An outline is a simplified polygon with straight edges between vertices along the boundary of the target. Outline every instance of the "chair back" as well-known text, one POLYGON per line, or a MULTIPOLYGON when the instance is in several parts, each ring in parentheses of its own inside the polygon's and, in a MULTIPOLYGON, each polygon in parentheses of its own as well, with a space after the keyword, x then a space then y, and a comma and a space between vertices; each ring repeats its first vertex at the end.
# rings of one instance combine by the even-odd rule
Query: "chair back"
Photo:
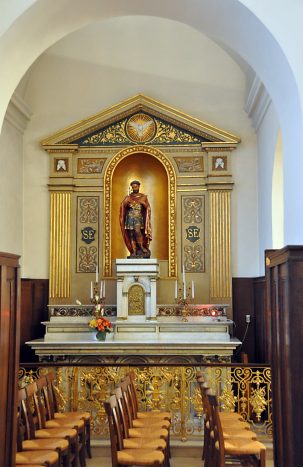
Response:
POLYGON ((37 418, 38 424, 39 429, 44 429, 45 427, 46 417, 45 412, 46 414, 46 409, 43 404, 39 394, 36 382, 35 382, 28 384, 25 389, 26 391, 27 397, 29 401, 29 404, 34 407, 35 413, 37 418))
POLYGON ((54 413, 55 413, 52 395, 48 384, 46 376, 40 376, 36 381, 38 395, 40 398, 42 402, 45 409, 45 414, 46 420, 50 420, 54 418, 54 413))
POLYGON ((128 395, 128 398, 130 403, 130 407, 132 414, 132 419, 136 419, 137 417, 138 408, 137 407, 137 403, 136 392, 134 395, 133 390, 130 376, 128 375, 126 375, 123 380, 123 382, 126 386, 128 395))
POLYGON ((130 371, 127 376, 129 377, 130 385, 130 390, 131 390, 134 402, 135 410, 136 415, 139 410, 138 399, 137 395, 135 382, 136 380, 136 375, 134 371, 130 371))
POLYGON ((129 433, 128 428, 129 430, 130 426, 128 418, 127 410, 123 396, 122 392, 121 387, 116 387, 118 388, 114 389, 113 393, 116 397, 117 403, 117 407, 122 424, 123 430, 123 438, 129 438, 129 433))
POLYGON ((218 402, 216 396, 211 394, 207 394, 207 399, 209 403, 211 415, 210 420, 210 426, 213 433, 214 439, 214 444, 218 443, 217 453, 219 456, 219 466, 225 465, 224 439, 222 427, 219 415, 218 402))
POLYGON ((23 423, 24 429, 24 435, 26 439, 34 439, 35 437, 35 428, 36 430, 35 422, 35 418, 37 419, 37 417, 34 417, 25 388, 18 390, 18 399, 20 410, 20 417, 23 423))
POLYGON ((124 402, 126 409, 127 416, 130 428, 133 428, 133 418, 134 420, 129 394, 127 381, 123 381, 117 385, 120 387, 122 392, 124 402))
POLYGON ((123 438, 122 433, 120 427, 119 418, 117 408, 117 401, 115 395, 110 396, 109 400, 103 403, 108 419, 110 436, 111 446, 112 467, 117 467, 118 465, 117 452, 123 449, 123 438))
POLYGON ((54 408, 54 412, 59 412, 59 406, 56 393, 57 393, 57 389, 55 385, 55 381, 56 377, 54 373, 53 372, 49 372, 46 376, 47 381, 50 394, 50 396, 52 399, 52 403, 54 408))

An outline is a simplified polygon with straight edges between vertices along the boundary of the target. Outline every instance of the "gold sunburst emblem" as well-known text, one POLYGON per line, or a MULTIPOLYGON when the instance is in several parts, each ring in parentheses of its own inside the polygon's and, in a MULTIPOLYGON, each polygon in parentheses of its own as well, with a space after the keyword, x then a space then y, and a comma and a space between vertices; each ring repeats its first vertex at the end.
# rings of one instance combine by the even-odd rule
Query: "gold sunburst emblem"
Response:
POLYGON ((146 142, 151 140, 154 136, 156 129, 156 125, 154 119, 146 114, 140 113, 141 114, 136 114, 129 118, 126 124, 126 134, 132 141, 137 142, 146 142))

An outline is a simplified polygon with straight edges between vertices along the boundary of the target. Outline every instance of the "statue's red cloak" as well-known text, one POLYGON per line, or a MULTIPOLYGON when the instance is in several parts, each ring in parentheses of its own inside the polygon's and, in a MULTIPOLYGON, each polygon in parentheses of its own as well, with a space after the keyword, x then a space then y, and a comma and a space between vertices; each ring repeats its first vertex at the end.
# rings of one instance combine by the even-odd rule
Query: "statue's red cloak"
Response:
POLYGON ((147 196, 141 193, 132 193, 125 197, 121 204, 120 209, 120 226, 124 241, 131 255, 133 253, 128 229, 125 229, 125 221, 128 203, 131 201, 135 201, 140 204, 144 206, 143 213, 144 225, 143 240, 143 244, 144 248, 149 248, 149 244, 152 239, 151 218, 151 209, 148 201, 147 196))

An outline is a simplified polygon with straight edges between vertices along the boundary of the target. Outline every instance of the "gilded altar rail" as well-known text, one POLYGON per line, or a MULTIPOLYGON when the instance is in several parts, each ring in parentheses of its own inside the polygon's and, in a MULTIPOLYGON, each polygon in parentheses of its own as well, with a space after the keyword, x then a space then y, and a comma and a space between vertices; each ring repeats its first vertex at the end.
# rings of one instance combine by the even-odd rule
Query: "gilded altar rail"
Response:
POLYGON ((214 364, 203 364, 203 366, 186 366, 182 364, 164 365, 166 366, 139 364, 134 366, 121 364, 116 366, 87 364, 71 365, 54 363, 46 364, 23 364, 19 370, 19 386, 23 387, 49 371, 55 371, 60 406, 62 410, 84 410, 92 412, 92 434, 96 437, 106 438, 108 434, 107 420, 103 406, 103 401, 107 399, 115 386, 130 369, 135 370, 137 378, 137 390, 141 410, 168 410, 172 412, 172 437, 183 440, 200 438, 203 431, 203 410, 200 392, 196 383, 196 371, 203 371, 211 389, 217 394, 222 411, 232 412, 236 411, 251 424, 251 428, 256 432, 259 438, 267 439, 272 438, 272 407, 271 384, 271 368, 266 365, 214 364))

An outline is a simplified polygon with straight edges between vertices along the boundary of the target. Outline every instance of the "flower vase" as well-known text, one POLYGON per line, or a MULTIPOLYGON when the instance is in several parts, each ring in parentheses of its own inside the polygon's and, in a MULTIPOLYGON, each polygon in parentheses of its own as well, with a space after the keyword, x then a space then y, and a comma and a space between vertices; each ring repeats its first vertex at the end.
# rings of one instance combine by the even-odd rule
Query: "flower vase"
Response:
POLYGON ((97 337, 95 338, 99 341, 105 341, 106 339, 106 333, 107 332, 97 331, 95 336, 97 337))

